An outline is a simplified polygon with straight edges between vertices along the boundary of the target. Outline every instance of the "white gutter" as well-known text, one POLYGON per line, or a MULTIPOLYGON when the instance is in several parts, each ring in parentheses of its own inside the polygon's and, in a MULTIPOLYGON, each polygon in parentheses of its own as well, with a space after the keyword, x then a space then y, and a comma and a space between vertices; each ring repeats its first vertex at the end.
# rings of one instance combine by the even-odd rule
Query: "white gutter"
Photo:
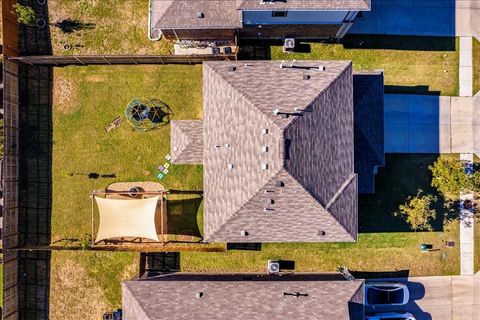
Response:
POLYGON ((152 1, 154 0, 149 0, 149 4, 148 19, 148 38, 152 41, 157 41, 161 39, 162 35, 162 34, 161 30, 156 28, 152 28, 151 22, 152 10, 152 1), (158 30, 158 34, 160 34, 156 37, 153 37, 151 33, 152 31, 152 29, 158 30))

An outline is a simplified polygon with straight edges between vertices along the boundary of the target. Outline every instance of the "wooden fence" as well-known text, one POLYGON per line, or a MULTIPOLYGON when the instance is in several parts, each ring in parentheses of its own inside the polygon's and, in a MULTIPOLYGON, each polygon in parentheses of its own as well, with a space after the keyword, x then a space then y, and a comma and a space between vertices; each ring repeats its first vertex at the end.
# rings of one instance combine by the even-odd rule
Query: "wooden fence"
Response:
POLYGON ((32 56, 10 57, 9 59, 18 63, 33 65, 55 66, 84 65, 128 65, 151 64, 199 64, 206 61, 236 60, 236 54, 219 54, 217 55, 72 55, 58 56, 52 55, 32 56))

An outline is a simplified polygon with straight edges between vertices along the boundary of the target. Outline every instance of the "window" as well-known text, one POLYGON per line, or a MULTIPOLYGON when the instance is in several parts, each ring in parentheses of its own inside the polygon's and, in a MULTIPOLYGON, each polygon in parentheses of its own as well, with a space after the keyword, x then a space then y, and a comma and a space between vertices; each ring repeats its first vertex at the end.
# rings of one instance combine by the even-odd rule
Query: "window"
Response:
POLYGON ((287 17, 287 13, 289 12, 285 11, 272 11, 272 17, 287 17))

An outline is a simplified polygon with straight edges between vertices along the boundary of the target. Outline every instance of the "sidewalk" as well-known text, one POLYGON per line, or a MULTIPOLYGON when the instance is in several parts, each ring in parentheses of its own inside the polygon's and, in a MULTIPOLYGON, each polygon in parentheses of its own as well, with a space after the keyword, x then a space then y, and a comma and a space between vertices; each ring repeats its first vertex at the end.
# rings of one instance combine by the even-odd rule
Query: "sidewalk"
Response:
POLYGON ((473 41, 472 37, 460 37, 460 41, 459 46, 460 47, 459 54, 459 96, 468 97, 473 96, 473 72, 472 45, 473 41))

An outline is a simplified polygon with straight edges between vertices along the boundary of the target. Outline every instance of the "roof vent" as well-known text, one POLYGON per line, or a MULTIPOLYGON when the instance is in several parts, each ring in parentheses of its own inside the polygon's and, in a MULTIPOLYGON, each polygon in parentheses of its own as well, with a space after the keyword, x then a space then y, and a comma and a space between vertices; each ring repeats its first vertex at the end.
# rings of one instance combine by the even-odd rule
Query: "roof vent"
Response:
POLYGON ((268 146, 263 146, 262 148, 262 152, 268 152, 269 150, 268 146))
POLYGON ((303 80, 308 80, 312 77, 311 76, 307 74, 308 75, 303 75, 303 80))
POLYGON ((276 191, 270 190, 268 190, 268 189, 264 191, 266 195, 267 194, 269 193, 273 193, 276 191))
POLYGON ((248 231, 244 230, 241 231, 241 236, 246 236, 244 237, 248 236, 249 236, 249 235, 248 231))
POLYGON ((262 169, 262 170, 266 170, 269 169, 269 165, 265 163, 262 163, 262 167, 261 165, 262 169))
POLYGON ((267 202, 267 204, 274 204, 275 202, 275 200, 273 199, 268 199, 267 202))
POLYGON ((319 230, 318 233, 319 236, 325 236, 326 234, 327 233, 323 230, 319 230))
POLYGON ((222 146, 218 145, 213 145, 213 146, 214 149, 218 149, 222 146))
POLYGON ((283 181, 277 180, 275 184, 277 188, 278 187, 284 187, 284 185, 283 181))
POLYGON ((233 170, 234 168, 234 164, 230 164, 232 163, 228 164, 228 170, 233 170))
POLYGON ((231 145, 229 144, 225 144, 225 148, 230 148, 231 145))
POLYGON ((197 11, 196 17, 199 18, 204 18, 204 13, 199 11, 198 13, 197 11))
POLYGON ((274 109, 273 112, 274 115, 278 115, 280 111, 278 110, 280 109, 274 109))
POLYGON ((280 272, 280 261, 268 260, 267 265, 267 274, 276 274, 280 272))
POLYGON ((265 212, 274 211, 274 209, 273 208, 269 208, 265 207, 264 210, 265 212))
POLYGON ((236 67, 234 66, 229 66, 228 69, 229 72, 233 72, 236 71, 236 67))
POLYGON ((268 128, 263 128, 262 130, 262 134, 268 134, 269 132, 268 128))
POLYGON ((203 296, 203 292, 198 291, 195 295, 197 299, 204 297, 203 296))

